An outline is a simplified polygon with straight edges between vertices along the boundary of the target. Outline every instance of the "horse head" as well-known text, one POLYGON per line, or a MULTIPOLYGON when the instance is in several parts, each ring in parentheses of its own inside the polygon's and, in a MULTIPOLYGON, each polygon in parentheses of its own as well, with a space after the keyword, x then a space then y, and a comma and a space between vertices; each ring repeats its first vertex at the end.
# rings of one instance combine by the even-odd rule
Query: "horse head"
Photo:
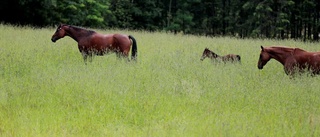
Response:
POLYGON ((205 48, 203 52, 202 56, 200 60, 202 61, 207 57, 212 58, 216 58, 219 56, 207 48, 205 48))
POLYGON ((258 69, 263 69, 264 65, 266 65, 266 64, 271 58, 271 57, 267 51, 262 45, 261 47, 261 51, 258 63, 258 69))
POLYGON ((67 25, 60 24, 53 35, 51 39, 53 43, 54 42, 55 42, 61 38, 64 38, 62 37, 66 36, 66 30, 65 30, 67 26, 67 25))

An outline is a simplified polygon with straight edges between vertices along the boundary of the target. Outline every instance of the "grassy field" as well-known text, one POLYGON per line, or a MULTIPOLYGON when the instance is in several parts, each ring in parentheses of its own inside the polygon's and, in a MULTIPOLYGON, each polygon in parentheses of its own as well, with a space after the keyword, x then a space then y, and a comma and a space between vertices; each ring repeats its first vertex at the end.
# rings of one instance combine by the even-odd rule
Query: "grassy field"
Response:
POLYGON ((282 65, 273 59, 262 70, 258 70, 257 64, 261 46, 280 45, 302 48, 309 51, 319 51, 320 43, 304 43, 299 41, 285 40, 238 39, 225 37, 206 37, 168 34, 161 32, 152 33, 141 31, 111 30, 96 30, 102 33, 120 33, 131 34, 136 38, 138 46, 138 62, 135 63, 117 59, 115 54, 94 58, 92 63, 85 65, 79 52, 75 41, 68 36, 52 44, 50 39, 56 28, 35 29, 30 27, 17 27, 0 24, 0 136, 22 136, 26 137, 61 136, 162 136, 220 136, 225 137, 244 136, 279 136, 283 137, 300 136, 320 136, 320 76, 312 77, 304 75, 291 79, 284 73, 282 65), (206 47, 221 55, 230 53, 239 54, 242 60, 241 64, 229 64, 213 63, 208 59, 200 61, 201 53, 206 47))

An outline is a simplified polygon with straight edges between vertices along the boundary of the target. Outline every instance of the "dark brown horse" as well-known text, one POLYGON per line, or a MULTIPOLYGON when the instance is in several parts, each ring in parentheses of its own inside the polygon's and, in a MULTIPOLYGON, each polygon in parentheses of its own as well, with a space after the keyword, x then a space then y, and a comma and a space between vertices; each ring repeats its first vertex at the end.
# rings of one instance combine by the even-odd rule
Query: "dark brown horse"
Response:
POLYGON ((203 52, 202 56, 200 60, 203 61, 204 59, 208 57, 209 58, 213 60, 220 60, 224 62, 224 63, 229 62, 240 62, 241 57, 239 56, 241 55, 230 54, 223 56, 221 56, 213 52, 207 48, 205 48, 203 52))
POLYGON ((86 63, 88 56, 91 62, 92 61, 92 57, 93 55, 97 55, 101 56, 107 53, 113 52, 117 54, 118 57, 123 57, 128 58, 129 53, 131 45, 132 45, 131 56, 131 60, 135 60, 137 56, 137 46, 136 41, 134 37, 130 35, 116 34, 101 34, 94 31, 85 29, 78 27, 70 25, 62 24, 60 24, 51 38, 52 42, 55 42, 61 38, 68 36, 75 40, 78 44, 78 48, 83 57, 83 58, 85 62, 86 63))
POLYGON ((296 72, 304 72, 304 70, 308 70, 309 71, 313 74, 319 74, 320 70, 320 52, 310 52, 303 50, 299 48, 292 48, 288 47, 278 46, 265 47, 261 46, 261 51, 258 63, 258 69, 263 69, 264 65, 272 58, 276 60, 281 63, 284 67, 284 70, 287 75, 292 75, 296 72))

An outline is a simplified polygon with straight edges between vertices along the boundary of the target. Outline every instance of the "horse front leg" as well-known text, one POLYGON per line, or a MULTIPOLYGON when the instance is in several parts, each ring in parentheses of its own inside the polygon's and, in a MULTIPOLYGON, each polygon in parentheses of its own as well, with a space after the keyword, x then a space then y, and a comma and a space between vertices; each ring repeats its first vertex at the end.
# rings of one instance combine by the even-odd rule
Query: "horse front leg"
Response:
POLYGON ((301 73, 301 69, 299 67, 297 63, 293 62, 294 63, 286 63, 284 66, 284 70, 286 74, 290 76, 290 78, 292 78, 296 76, 294 75, 301 73))
POLYGON ((284 66, 284 70, 286 74, 290 76, 294 75, 294 70, 295 72, 294 68, 294 64, 292 63, 285 63, 284 66))
POLYGON ((78 45, 79 50, 83 58, 85 65, 87 65, 88 54, 85 50, 84 46, 78 45))
POLYGON ((83 59, 85 64, 87 64, 88 59, 89 57, 89 62, 92 62, 92 54, 87 54, 89 53, 82 52, 83 59))
POLYGON ((93 59, 93 55, 92 54, 88 55, 89 58, 89 62, 91 63, 93 59))
POLYGON ((285 73, 290 76, 294 75, 294 70, 290 68, 284 68, 285 73))
POLYGON ((85 65, 87 65, 87 61, 88 55, 86 54, 82 54, 85 65))

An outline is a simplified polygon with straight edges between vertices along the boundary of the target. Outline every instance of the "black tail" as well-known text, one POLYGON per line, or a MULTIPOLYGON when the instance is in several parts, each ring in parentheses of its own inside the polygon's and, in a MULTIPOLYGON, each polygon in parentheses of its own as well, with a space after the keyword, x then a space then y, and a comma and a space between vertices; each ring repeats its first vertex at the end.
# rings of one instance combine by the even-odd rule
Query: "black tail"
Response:
POLYGON ((136 60, 137 56, 137 44, 135 38, 133 36, 129 35, 128 37, 132 40, 132 44, 131 55, 131 60, 136 60))
POLYGON ((236 55, 236 56, 239 62, 240 60, 241 62, 241 58, 240 55, 236 55))

